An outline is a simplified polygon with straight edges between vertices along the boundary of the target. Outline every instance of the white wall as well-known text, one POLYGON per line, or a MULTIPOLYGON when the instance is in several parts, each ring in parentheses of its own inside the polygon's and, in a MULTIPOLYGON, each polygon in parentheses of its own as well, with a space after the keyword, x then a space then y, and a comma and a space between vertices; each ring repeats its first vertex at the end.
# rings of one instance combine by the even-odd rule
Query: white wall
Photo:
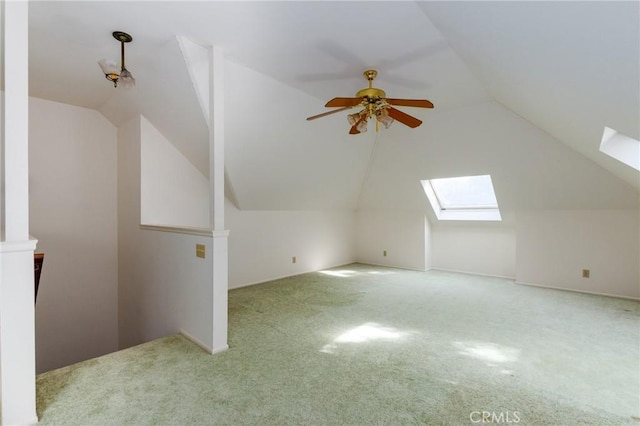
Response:
POLYGON ((449 222, 441 221, 432 225, 432 268, 436 269, 479 274, 503 277, 514 278, 515 274, 516 235, 514 227, 498 222, 449 222))
POLYGON ((425 213, 418 211, 376 211, 371 210, 367 211, 358 211, 357 216, 356 250, 358 262, 394 267, 421 270, 425 270, 429 263, 428 256, 427 242, 428 231, 425 225, 425 213), (383 256, 386 249, 387 257, 383 256))
POLYGON ((46 253, 36 308, 36 341, 37 371, 42 372, 117 350, 117 203, 116 128, 96 111, 39 99, 30 98, 29 150, 30 172, 30 232, 39 239, 37 250, 46 253))
POLYGON ((640 256, 639 227, 639 210, 624 210, 536 211, 519 212, 517 218, 517 259, 516 280, 521 283, 540 285, 589 292, 636 298, 640 298, 640 276, 638 260, 640 256), (582 278, 582 269, 590 269, 590 279, 582 278))
POLYGON ((183 330, 207 347, 212 347, 212 295, 213 269, 211 260, 212 246, 212 237, 163 232, 140 229, 141 122, 139 118, 134 118, 120 127, 118 131, 118 271, 119 345, 123 348, 183 330), (207 255, 206 259, 196 258, 195 253, 195 244, 205 244, 207 255))
POLYGON ((350 263, 355 260, 355 213, 346 211, 240 211, 229 201, 225 199, 225 224, 230 231, 229 238, 229 287, 233 288, 350 263), (298 259, 296 264, 291 263, 294 255, 298 259))
POLYGON ((176 226, 202 228, 209 228, 209 180, 191 163, 146 119, 141 117, 141 220, 143 224, 176 226))

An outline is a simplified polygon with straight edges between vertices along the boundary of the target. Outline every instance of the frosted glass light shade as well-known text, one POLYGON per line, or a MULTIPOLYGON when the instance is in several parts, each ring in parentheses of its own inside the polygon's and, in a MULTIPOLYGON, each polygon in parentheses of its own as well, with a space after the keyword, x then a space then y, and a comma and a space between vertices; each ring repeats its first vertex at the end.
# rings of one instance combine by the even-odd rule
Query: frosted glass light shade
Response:
POLYGON ((383 124, 385 128, 389 128, 389 127, 394 121, 394 119, 390 117, 388 115, 383 117, 378 117, 378 121, 382 124, 383 124))
POLYGON ((104 59, 102 59, 98 61, 98 62, 104 74, 110 75, 115 74, 117 75, 119 70, 116 62, 112 60, 104 59))
POLYGON ((390 117, 388 112, 386 109, 379 110, 376 115, 376 117, 377 121, 384 125, 385 128, 387 128, 394 122, 394 118, 390 117))
POLYGON ((367 131, 367 124, 368 124, 366 119, 362 119, 364 120, 360 121, 356 128, 360 133, 363 133, 367 131))
POLYGON ((129 71, 125 69, 123 69, 120 74, 119 83, 123 88, 131 88, 135 86, 135 79, 129 71))
POLYGON ((347 116, 349 124, 353 125, 356 124, 360 117, 359 113, 352 113, 354 114, 350 114, 347 116))

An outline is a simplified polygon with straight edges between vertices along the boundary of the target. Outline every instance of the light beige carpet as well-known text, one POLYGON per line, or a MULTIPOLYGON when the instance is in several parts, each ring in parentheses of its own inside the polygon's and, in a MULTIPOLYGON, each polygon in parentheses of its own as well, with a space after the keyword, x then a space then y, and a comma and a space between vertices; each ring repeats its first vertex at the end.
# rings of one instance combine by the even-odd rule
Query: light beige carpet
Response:
POLYGON ((384 425, 427 424, 450 425, 500 423, 535 425, 640 425, 640 310, 638 302, 515 285, 509 280, 433 271, 424 273, 356 264, 323 272, 311 273, 229 292, 230 350, 212 357, 181 336, 170 336, 113 354, 43 374, 37 377, 38 411, 42 424, 71 425, 284 425, 384 425))

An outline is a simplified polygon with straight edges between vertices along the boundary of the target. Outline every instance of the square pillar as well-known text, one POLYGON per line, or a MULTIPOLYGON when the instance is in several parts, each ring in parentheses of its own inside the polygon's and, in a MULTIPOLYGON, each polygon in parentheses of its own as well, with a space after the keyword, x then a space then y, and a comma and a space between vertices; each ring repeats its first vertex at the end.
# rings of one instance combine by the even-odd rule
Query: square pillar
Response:
POLYGON ((224 229, 224 169, 225 165, 224 156, 224 58, 222 50, 216 47, 209 46, 209 161, 210 197, 210 223, 213 230, 213 254, 212 258, 213 266, 213 311, 212 320, 213 324, 212 349, 213 354, 227 349, 228 309, 228 239, 229 231, 224 229))

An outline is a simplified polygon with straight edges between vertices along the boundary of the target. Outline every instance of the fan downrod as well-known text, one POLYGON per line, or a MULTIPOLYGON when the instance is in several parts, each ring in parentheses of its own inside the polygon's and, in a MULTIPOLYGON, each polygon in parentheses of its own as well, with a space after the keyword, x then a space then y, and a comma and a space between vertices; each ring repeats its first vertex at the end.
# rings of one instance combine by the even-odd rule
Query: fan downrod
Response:
POLYGON ((377 76, 377 70, 366 70, 363 74, 369 82, 369 87, 361 90, 356 93, 356 97, 361 98, 367 98, 368 103, 375 102, 379 99, 382 99, 386 97, 386 94, 383 90, 373 87, 372 84, 373 79, 377 76))

